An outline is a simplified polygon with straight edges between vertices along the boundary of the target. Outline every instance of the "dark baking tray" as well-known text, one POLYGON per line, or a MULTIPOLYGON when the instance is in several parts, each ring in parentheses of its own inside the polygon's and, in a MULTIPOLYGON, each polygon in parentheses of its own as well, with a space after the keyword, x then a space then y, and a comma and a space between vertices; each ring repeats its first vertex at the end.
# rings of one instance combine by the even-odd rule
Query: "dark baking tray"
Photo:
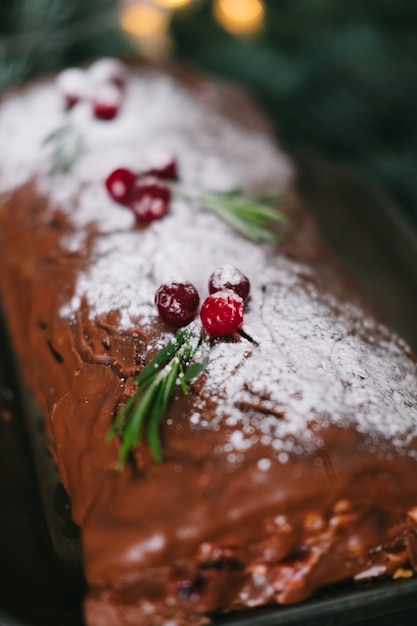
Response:
MULTIPOLYGON (((24 417, 27 405, 22 399, 19 383, 15 375, 5 333, 2 327, 0 333, 0 538, 0 626, 82 626, 81 602, 85 587, 73 548, 78 545, 77 530, 69 521, 69 509, 63 492, 44 484, 32 446, 24 417)), ((300 164, 299 191, 315 214, 321 229, 385 321, 417 350, 417 238, 385 199, 357 176, 328 165, 305 161, 300 164)), ((287 607, 267 607, 216 618, 215 626, 280 626, 316 624, 329 625, 354 623, 366 625, 390 626, 401 620, 403 626, 415 624, 417 615, 417 578, 393 581, 386 580, 358 585, 351 583, 328 588, 304 603, 287 607)))

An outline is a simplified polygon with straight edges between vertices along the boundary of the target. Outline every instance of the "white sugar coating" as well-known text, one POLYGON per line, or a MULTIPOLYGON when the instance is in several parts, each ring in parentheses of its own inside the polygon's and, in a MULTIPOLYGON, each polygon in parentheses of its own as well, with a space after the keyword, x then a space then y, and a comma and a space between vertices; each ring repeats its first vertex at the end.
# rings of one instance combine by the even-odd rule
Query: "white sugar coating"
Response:
POLYGON ((221 270, 222 277, 225 282, 235 285, 239 283, 241 279, 241 274, 239 270, 234 266, 230 264, 222 266, 221 270))
POLYGON ((116 86, 111 83, 105 83, 98 86, 94 93, 94 101, 101 104, 105 104, 111 106, 119 106, 122 101, 122 95, 120 91, 116 86))
POLYGON ((77 96, 75 97, 86 98, 90 96, 90 87, 86 72, 79 68, 69 68, 64 70, 57 76, 56 83, 59 91, 64 95, 77 96))
POLYGON ((126 68, 122 62, 114 58, 100 58, 91 64, 86 72, 86 75, 89 81, 93 85, 99 85, 105 82, 113 81, 122 84, 126 81, 126 68))
MULTIPOLYGON (((287 261, 281 259, 274 270, 265 270, 263 280, 267 288, 264 294, 256 286, 252 293, 251 311, 245 317, 245 332, 259 343, 247 356, 248 346, 243 343, 234 349, 233 357, 219 344, 213 349, 208 370, 208 390, 212 398, 217 401, 216 419, 238 427, 243 434, 249 417, 263 435, 262 442, 279 452, 278 458, 282 463, 296 444, 302 443, 304 449, 316 448, 323 444, 313 430, 306 430, 306 424, 320 419, 320 425, 335 424, 344 427, 355 426, 359 432, 372 434, 370 441, 379 436, 390 440, 396 447, 404 449, 417 434, 416 383, 417 368, 410 365, 404 374, 404 354, 401 346, 382 338, 369 349, 366 324, 361 313, 354 305, 340 304, 330 296, 317 298, 304 286, 297 284, 296 275, 288 270, 287 261)), ((238 450, 242 445, 242 439, 237 440, 233 430, 228 439, 238 450)))
POLYGON ((0 109, 0 148, 2 157, 0 163, 0 192, 10 190, 14 187, 25 183, 47 164, 42 156, 42 145, 48 134, 63 124, 62 102, 55 85, 49 86, 38 86, 21 92, 18 97, 9 97, 4 100, 0 109))
MULTIPOLYGON (((48 83, 25 90, 16 98, 7 98, 0 110, 0 190, 8 191, 36 176, 38 189, 66 214, 74 230, 62 243, 68 251, 76 252, 84 246, 90 225, 95 224, 96 234, 92 240, 92 265, 78 276, 75 294, 60 312, 64 318, 73 319, 83 298, 87 299, 92 316, 120 310, 120 327, 127 330, 139 322, 141 326, 152 325, 157 315, 153 297, 158 286, 170 280, 190 280, 198 289, 201 300, 207 295, 209 275, 220 265, 236 266, 251 281, 251 295, 245 316, 244 331, 254 341, 214 342, 200 397, 196 398, 190 421, 192 428, 219 430, 222 424, 227 428, 226 442, 220 448, 231 464, 241 463, 246 450, 262 444, 266 449, 257 467, 264 472, 272 454, 279 463, 286 463, 291 453, 300 454, 323 445, 314 423, 354 427, 367 437, 368 450, 390 452, 379 439, 388 440, 401 451, 417 436, 417 370, 398 342, 365 318, 354 305, 342 304, 309 284, 310 268, 274 253, 270 247, 258 245, 231 234, 231 229, 212 214, 188 202, 176 200, 171 203, 169 215, 142 230, 136 229, 133 213, 111 200, 102 182, 115 168, 124 167, 137 171, 147 167, 153 152, 163 150, 177 158, 182 183, 201 189, 226 190, 239 186, 271 190, 284 189, 292 179, 292 166, 264 134, 226 120, 210 106, 210 92, 206 92, 208 103, 196 102, 192 93, 161 73, 145 71, 130 73, 120 113, 111 123, 94 119, 89 103, 81 103, 65 115, 57 86, 48 83), (49 176, 50 147, 41 148, 46 136, 69 121, 73 128, 72 140, 80 136, 83 147, 70 174, 49 176), (214 417, 207 415, 206 400, 215 401, 217 408, 214 417)), ((171 334, 161 334, 150 348, 154 350, 163 346, 171 334)))
POLYGON ((230 264, 223 265, 216 268, 211 278, 212 286, 218 290, 219 290, 225 287, 225 285, 238 286, 244 278, 242 275, 242 273, 236 266, 229 263, 230 264))
MULTIPOLYGON (((104 237, 97 237, 94 250, 95 262, 89 271, 79 275, 76 295, 62 310, 63 317, 76 314, 82 297, 86 296, 94 313, 100 315, 112 310, 119 310, 121 314, 121 326, 130 327, 140 319, 143 325, 157 315, 154 299, 156 289, 162 284, 172 280, 181 281, 188 280, 194 285, 202 298, 208 295, 208 281, 211 269, 217 260, 225 263, 234 258, 243 271, 261 274, 265 267, 266 261, 262 247, 242 239, 237 246, 230 247, 230 230, 212 214, 203 212, 184 202, 173 202, 169 216, 160 221, 156 221, 142 231, 135 231, 130 224, 129 229, 104 237), (196 228, 204 232, 204 237, 196 243, 195 238, 196 228)), ((125 216, 126 210, 115 205, 115 210, 125 216)))
MULTIPOLYGON (((210 88, 205 89, 206 106, 201 100, 197 104, 192 92, 180 86, 170 77, 155 71, 135 72, 129 75, 120 113, 112 122, 94 119, 90 103, 82 102, 66 113, 56 84, 48 82, 22 91, 17 98, 12 95, 5 99, 0 111, 0 132, 2 153, 7 154, 8 160, 0 164, 0 191, 9 189, 48 169, 48 149, 41 150, 43 141, 52 132, 66 124, 71 124, 75 133, 83 138, 84 152, 77 160, 70 177, 76 190, 80 182, 101 182, 110 172, 119 167, 128 167, 136 171, 146 166, 154 153, 160 151, 175 155, 179 161, 181 181, 212 190, 233 188, 241 179, 241 171, 247 171, 249 183, 262 187, 274 180, 274 190, 282 188, 292 176, 292 169, 287 158, 278 152, 273 142, 266 141, 263 134, 228 122, 210 105, 210 88), (204 133, 197 133, 196 129, 205 127, 204 133), (22 155, 22 144, 26 148, 22 155)), ((113 229, 114 223, 109 222, 111 204, 109 200, 98 217, 100 229, 113 229)), ((82 210, 73 216, 78 226, 83 227, 85 223, 82 210)), ((47 179, 44 183, 51 186, 52 200, 59 181, 47 179)))
POLYGON ((257 464, 259 469, 263 471, 266 471, 271 467, 272 463, 270 459, 266 458, 263 458, 259 460, 257 464))

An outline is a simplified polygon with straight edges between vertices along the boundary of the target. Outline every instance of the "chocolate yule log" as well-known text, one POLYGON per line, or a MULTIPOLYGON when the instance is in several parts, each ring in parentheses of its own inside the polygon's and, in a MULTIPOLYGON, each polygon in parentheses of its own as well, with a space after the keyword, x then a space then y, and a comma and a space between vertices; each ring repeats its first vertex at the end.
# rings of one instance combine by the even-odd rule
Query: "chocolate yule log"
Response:
POLYGON ((22 378, 44 411, 46 432, 82 538, 83 563, 88 586, 84 617, 90 626, 179 626, 205 624, 214 613, 302 601, 321 587, 341 580, 408 575, 417 569, 417 363, 409 348, 370 313, 317 233, 311 217, 294 192, 294 168, 275 145, 267 123, 238 91, 182 71, 143 66, 126 68, 107 59, 84 70, 72 70, 7 95, 0 106, 0 277, 2 306, 22 378), (167 318, 155 304, 156 291, 191 283, 201 303, 188 317, 167 318), (243 274, 251 285, 249 297, 236 293, 234 280, 243 274), (221 268, 230 281, 214 290, 210 276, 221 268), (220 315, 225 310, 242 316, 230 328, 220 315))

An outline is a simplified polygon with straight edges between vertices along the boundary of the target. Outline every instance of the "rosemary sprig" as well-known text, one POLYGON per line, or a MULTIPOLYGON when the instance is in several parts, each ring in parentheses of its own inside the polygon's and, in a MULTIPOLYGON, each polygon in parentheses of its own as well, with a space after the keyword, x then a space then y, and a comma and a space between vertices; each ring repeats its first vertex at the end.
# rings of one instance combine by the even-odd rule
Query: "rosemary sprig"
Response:
POLYGON ((279 194, 258 194, 249 195, 240 189, 223 192, 200 192, 185 188, 177 184, 174 189, 179 195, 197 202, 203 207, 208 209, 217 214, 220 218, 245 237, 255 242, 275 242, 279 240, 278 234, 274 228, 274 224, 287 222, 285 216, 277 207, 283 203, 283 196, 279 194))
POLYGON ((165 414, 169 404, 178 387, 187 396, 189 382, 199 376, 206 366, 208 359, 209 342, 203 331, 188 327, 178 332, 174 338, 158 352, 151 362, 147 364, 136 379, 137 389, 117 414, 110 428, 107 433, 106 440, 111 441, 116 435, 122 439, 117 466, 118 471, 122 470, 130 451, 141 443, 146 428, 147 442, 154 459, 159 464, 162 460, 162 455, 159 434, 160 424, 165 414))
POLYGON ((72 124, 68 123, 56 128, 43 140, 42 145, 45 147, 51 147, 51 166, 49 170, 49 174, 64 173, 69 172, 73 167, 77 160, 84 150, 84 144, 82 136, 74 128, 72 124))
MULTIPOLYGON (((224 192, 210 192, 193 189, 174 181, 164 181, 171 190, 172 194, 198 204, 201 208, 210 210, 246 238, 255 242, 268 242, 273 243, 279 241, 279 235, 276 228, 276 224, 282 224, 286 222, 285 215, 278 209, 283 203, 283 194, 277 193, 263 194, 250 194, 240 189, 236 189, 224 192)), ((43 147, 51 147, 50 159, 52 164, 49 171, 50 174, 63 173, 69 172, 86 149, 82 135, 71 123, 66 123, 53 131, 43 140, 43 147)))

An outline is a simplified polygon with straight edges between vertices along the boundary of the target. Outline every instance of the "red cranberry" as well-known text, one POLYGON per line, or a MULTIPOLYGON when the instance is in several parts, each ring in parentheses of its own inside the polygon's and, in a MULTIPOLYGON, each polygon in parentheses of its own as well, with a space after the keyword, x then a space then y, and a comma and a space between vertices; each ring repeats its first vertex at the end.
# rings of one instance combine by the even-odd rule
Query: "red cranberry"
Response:
POLYGON ((155 297, 155 303, 162 319, 168 323, 177 326, 185 325, 193 319, 195 315, 200 301, 198 293, 193 284, 188 281, 181 282, 171 281, 171 282, 161 285, 156 292, 155 297))
POLYGON ((209 279, 209 293, 212 294, 219 291, 230 290, 234 292, 238 295, 245 301, 247 300, 250 290, 250 281, 241 271, 231 264, 225 264, 227 265, 220 266, 212 273, 209 279))
POLYGON ((148 176, 144 176, 137 179, 132 191, 129 203, 130 208, 132 209, 138 221, 145 222, 150 222, 164 217, 168 211, 171 194, 169 187, 165 183, 154 177, 148 176))
POLYGON ((172 154, 162 151, 158 151, 151 155, 148 162, 149 166, 145 174, 156 176, 154 177, 170 180, 178 180, 178 173, 177 162, 175 158, 172 154))
POLYGON ((118 114, 121 104, 121 98, 120 89, 109 83, 100 85, 96 90, 93 103, 93 109, 95 117, 101 120, 111 120, 118 114))
POLYGON ((130 170, 125 168, 120 168, 113 171, 107 178, 105 182, 106 187, 111 197, 117 202, 124 205, 128 204, 131 197, 136 178, 136 174, 130 170))
POLYGON ((202 306, 200 314, 202 325, 207 334, 214 338, 217 337, 230 335, 241 328, 243 322, 244 306, 244 300, 238 295, 231 291, 219 291, 207 297, 202 306))
POLYGON ((56 80, 57 86, 64 100, 66 110, 72 109, 79 101, 87 99, 89 94, 88 80, 87 79, 86 74, 82 69, 74 68, 69 68, 59 73, 56 80))
POLYGON ((64 97, 65 110, 69 111, 70 110, 78 103, 80 99, 79 96, 72 94, 65 94, 64 97))
POLYGON ((96 86, 106 83, 111 83, 120 89, 124 88, 126 81, 126 68, 122 62, 113 58, 102 58, 91 64, 88 70, 88 76, 92 84, 96 86))

